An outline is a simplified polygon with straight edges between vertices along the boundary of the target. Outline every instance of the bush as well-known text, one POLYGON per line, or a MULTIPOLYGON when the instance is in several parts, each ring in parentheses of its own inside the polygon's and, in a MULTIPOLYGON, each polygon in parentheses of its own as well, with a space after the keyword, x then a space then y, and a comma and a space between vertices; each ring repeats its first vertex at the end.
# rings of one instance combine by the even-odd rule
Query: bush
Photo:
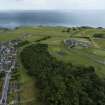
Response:
POLYGON ((93 37, 98 38, 105 38, 105 34, 101 33, 95 33, 93 36, 93 37))

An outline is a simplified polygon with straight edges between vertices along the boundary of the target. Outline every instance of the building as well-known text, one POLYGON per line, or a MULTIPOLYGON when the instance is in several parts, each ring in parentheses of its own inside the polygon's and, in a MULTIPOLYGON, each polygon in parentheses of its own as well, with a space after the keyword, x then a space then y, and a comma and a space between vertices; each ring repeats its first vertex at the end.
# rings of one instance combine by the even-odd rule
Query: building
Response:
POLYGON ((80 41, 73 39, 67 39, 69 40, 64 40, 64 42, 65 46, 73 48, 71 47, 77 47, 78 46, 82 47, 87 48, 91 47, 91 44, 88 42, 80 41))

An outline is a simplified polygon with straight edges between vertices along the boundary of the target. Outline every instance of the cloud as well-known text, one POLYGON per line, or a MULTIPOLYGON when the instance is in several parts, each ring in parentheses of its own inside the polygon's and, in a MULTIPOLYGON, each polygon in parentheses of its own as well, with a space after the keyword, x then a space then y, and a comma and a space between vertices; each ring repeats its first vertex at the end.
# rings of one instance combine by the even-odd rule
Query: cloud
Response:
POLYGON ((14 10, 23 9, 105 9, 104 3, 105 5, 105 0, 0 0, 0 10, 5 10, 16 9, 14 10))
POLYGON ((49 0, 50 2, 51 5, 52 3, 51 7, 59 8, 66 9, 105 9, 105 5, 104 7, 105 3, 105 0, 51 0, 53 1, 49 0))

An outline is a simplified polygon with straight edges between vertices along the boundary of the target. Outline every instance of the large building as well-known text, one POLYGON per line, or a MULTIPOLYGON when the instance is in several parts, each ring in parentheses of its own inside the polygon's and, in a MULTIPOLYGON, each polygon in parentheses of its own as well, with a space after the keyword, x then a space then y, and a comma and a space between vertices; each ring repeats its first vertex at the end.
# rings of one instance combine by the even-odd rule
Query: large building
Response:
POLYGON ((74 40, 76 39, 67 39, 69 40, 64 40, 64 44, 68 47, 72 47, 70 48, 78 46, 87 48, 91 47, 91 44, 89 42, 74 40))

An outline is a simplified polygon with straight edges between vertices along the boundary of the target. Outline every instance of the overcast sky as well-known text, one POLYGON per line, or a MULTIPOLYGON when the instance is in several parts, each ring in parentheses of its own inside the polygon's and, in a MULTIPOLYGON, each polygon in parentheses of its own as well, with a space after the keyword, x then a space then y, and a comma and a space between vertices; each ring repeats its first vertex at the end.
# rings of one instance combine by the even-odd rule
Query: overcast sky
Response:
POLYGON ((68 9, 105 9, 105 0, 0 0, 0 10, 22 10, 20 9, 25 10, 31 10, 29 9, 33 10, 36 9, 34 10, 38 9, 36 10, 43 9, 64 9, 62 10, 66 9, 70 10, 68 9))

